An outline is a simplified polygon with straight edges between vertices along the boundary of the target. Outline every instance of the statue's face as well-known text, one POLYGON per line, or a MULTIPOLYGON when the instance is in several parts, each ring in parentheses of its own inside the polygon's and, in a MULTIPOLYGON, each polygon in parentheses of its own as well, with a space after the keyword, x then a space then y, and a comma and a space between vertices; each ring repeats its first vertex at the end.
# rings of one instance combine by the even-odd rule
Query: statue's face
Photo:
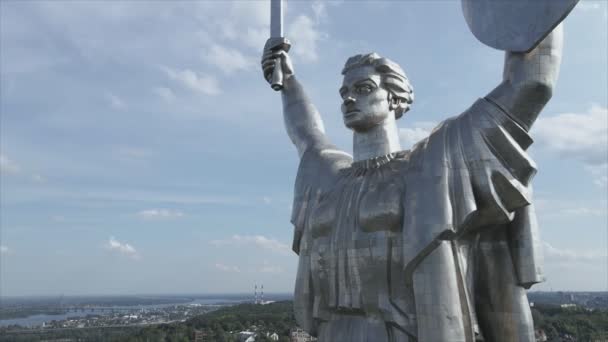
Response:
POLYGON ((342 87, 340 89, 340 94, 343 100, 341 107, 344 122, 347 127, 359 131, 365 131, 379 124, 389 117, 390 113, 387 90, 380 86, 381 76, 376 72, 372 66, 363 66, 349 70, 344 76, 342 87))

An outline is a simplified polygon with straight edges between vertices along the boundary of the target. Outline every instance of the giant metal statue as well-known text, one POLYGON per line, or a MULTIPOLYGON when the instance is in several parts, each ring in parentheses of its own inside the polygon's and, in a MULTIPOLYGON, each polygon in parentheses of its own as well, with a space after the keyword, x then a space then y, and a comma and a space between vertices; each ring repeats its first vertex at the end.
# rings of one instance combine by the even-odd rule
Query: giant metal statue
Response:
POLYGON ((526 151, 532 142, 527 132, 550 97, 559 72, 562 46, 562 28, 559 24, 578 0, 463 0, 462 6, 466 21, 474 35, 487 45, 507 51, 502 83, 462 113, 439 124, 428 137, 409 150, 401 150, 396 121, 409 110, 414 98, 412 86, 399 64, 373 53, 353 56, 347 60, 342 72, 344 76, 339 92, 343 101, 341 109, 345 126, 353 131, 353 156, 335 148, 325 134, 322 119, 296 77, 288 54, 289 42, 282 36, 281 0, 272 0, 271 31, 262 59, 264 76, 274 89, 281 91, 286 129, 299 154, 300 161, 295 188, 292 221, 295 227, 293 249, 299 256, 295 296, 295 312, 298 324, 324 342, 343 341, 534 341, 533 323, 525 289, 543 280, 538 232, 532 201, 531 180, 537 169, 526 151))

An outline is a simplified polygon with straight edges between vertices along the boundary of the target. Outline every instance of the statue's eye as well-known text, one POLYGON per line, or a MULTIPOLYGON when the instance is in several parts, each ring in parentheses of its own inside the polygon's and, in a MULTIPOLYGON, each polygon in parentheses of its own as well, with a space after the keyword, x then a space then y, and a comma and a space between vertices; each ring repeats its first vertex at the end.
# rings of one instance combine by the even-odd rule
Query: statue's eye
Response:
POLYGON ((369 85, 359 85, 361 86, 357 86, 356 91, 360 94, 368 94, 374 89, 369 85))

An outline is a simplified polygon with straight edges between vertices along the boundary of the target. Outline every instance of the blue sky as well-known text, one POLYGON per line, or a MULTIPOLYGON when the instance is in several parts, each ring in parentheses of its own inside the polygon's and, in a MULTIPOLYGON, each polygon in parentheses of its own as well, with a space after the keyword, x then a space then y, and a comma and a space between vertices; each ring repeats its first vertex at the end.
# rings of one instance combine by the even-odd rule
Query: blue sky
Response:
MULTIPOLYGON (((292 292, 298 258, 290 251, 292 228, 289 219, 298 157, 284 130, 279 96, 263 81, 258 63, 269 27, 268 1, 223 2, 1 1, 0 6, 0 295, 21 295, 250 292, 255 283, 263 283, 267 292, 292 292)), ((436 123, 462 111, 501 82, 503 53, 480 44, 468 30, 457 0, 443 1, 336 2, 292 1, 287 4, 285 22, 296 72, 323 116, 328 135, 336 145, 351 153, 351 134, 341 123, 338 91, 343 63, 350 55, 374 51, 401 64, 414 86, 417 101, 399 124, 404 149, 425 136, 436 123)), ((582 1, 565 21, 565 46, 561 73, 554 97, 531 132, 536 142, 530 150, 540 169, 534 180, 537 209, 545 253, 547 282, 534 289, 575 290, 607 290, 608 76, 608 27, 606 1, 582 1)))

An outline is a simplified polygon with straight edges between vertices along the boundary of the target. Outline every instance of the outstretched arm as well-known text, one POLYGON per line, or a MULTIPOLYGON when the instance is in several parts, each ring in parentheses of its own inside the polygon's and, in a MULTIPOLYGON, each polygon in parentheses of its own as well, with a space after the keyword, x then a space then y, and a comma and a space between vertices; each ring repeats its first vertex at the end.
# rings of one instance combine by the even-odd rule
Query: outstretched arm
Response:
POLYGON ((503 82, 485 97, 493 102, 504 110, 525 129, 529 130, 540 112, 551 97, 553 88, 556 82, 559 72, 562 51, 563 31, 561 23, 535 48, 527 53, 506 52, 503 76, 503 82))
POLYGON ((278 51, 266 50, 262 59, 262 66, 264 73, 265 79, 269 81, 276 64, 276 61, 280 61, 284 77, 282 95, 284 121, 288 135, 296 147, 299 155, 301 158, 307 148, 321 142, 326 139, 323 123, 319 113, 306 94, 302 86, 295 76, 289 55, 284 51, 278 51))

